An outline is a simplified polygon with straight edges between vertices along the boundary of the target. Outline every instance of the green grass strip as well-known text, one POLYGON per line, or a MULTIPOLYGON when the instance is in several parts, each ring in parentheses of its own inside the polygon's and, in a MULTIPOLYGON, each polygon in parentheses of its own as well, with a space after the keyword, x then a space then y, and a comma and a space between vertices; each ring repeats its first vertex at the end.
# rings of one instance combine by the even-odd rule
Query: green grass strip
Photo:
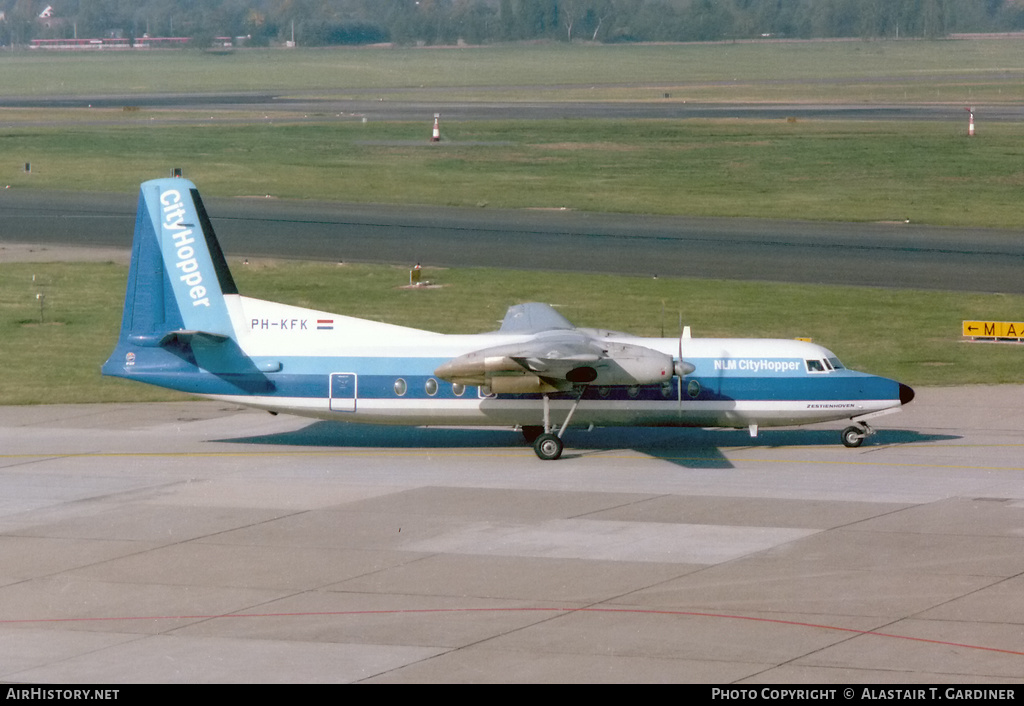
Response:
MULTIPOLYGON (((393 266, 260 261, 247 266, 231 261, 241 291, 249 296, 448 333, 474 333, 496 329, 508 305, 528 301, 550 302, 577 325, 612 328, 646 336, 677 336, 680 315, 696 337, 810 337, 834 351, 850 367, 895 378, 912 385, 949 385, 1019 381, 1020 347, 961 343, 960 322, 966 319, 1020 320, 1024 297, 843 287, 511 271, 492 269, 427 269, 424 277, 444 286, 434 289, 407 290, 408 271, 393 266)), ((99 367, 112 350, 118 334, 127 269, 124 265, 85 263, 20 263, 0 265, 0 354, 5 364, 5 383, 0 389, 0 404, 154 401, 181 398, 176 393, 100 376, 99 367), (36 295, 45 294, 42 311, 36 295)))

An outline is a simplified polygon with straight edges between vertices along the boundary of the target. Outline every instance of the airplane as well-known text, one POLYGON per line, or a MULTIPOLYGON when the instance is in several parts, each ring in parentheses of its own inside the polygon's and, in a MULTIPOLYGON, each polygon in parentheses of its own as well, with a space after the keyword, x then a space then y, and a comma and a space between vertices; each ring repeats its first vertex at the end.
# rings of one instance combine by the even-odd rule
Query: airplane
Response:
POLYGON ((141 184, 120 336, 101 373, 263 410, 337 421, 420 426, 504 426, 521 431, 541 460, 556 460, 563 454, 563 434, 568 427, 637 426, 745 428, 756 438, 760 428, 851 420, 839 437, 846 447, 858 447, 873 430, 867 420, 897 411, 915 398, 913 389, 896 381, 847 369, 832 352, 810 341, 691 337, 687 326, 677 338, 645 338, 608 330, 576 327, 548 304, 528 303, 511 306, 497 331, 468 335, 443 334, 245 297, 239 293, 197 188, 187 179, 171 177, 141 184))

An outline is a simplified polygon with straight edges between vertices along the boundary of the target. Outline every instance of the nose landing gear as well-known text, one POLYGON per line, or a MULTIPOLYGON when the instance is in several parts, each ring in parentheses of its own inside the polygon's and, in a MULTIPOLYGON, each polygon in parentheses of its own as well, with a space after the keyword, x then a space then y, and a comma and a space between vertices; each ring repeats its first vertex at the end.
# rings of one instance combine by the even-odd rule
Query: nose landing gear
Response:
POLYGON ((845 428, 842 432, 841 437, 843 445, 849 448, 856 448, 861 446, 865 438, 876 432, 870 426, 861 421, 858 426, 852 426, 845 428))

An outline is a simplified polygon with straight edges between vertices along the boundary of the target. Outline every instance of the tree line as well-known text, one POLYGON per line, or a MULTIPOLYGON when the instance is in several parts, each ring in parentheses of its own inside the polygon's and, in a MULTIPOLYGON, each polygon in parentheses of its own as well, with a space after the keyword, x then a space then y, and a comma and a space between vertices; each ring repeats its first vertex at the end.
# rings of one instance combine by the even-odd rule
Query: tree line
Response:
POLYGON ((250 45, 268 45, 293 39, 302 46, 386 43, 409 44, 478 44, 534 40, 614 42, 643 42, 711 41, 763 37, 796 38, 858 37, 869 38, 940 38, 953 33, 1024 31, 1024 0, 48 0, 0 0, 0 43, 23 43, 36 38, 82 38, 162 36, 191 37, 200 45, 215 36, 245 36, 250 45), (53 8, 50 17, 40 17, 47 5, 53 8))

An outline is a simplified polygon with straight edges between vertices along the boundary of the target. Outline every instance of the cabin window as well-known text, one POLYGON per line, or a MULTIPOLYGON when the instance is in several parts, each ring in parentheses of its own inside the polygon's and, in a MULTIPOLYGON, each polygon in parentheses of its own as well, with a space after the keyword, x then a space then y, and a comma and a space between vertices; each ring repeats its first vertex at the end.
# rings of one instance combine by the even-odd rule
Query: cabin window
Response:
POLYGON ((640 392, 640 386, 629 386, 627 389, 627 395, 632 399, 638 399, 640 392))
POLYGON ((669 399, 674 396, 673 391, 673 385, 669 382, 663 382, 661 385, 661 394, 664 399, 669 399))
POLYGON ((429 378, 425 384, 425 391, 429 396, 433 396, 437 394, 438 390, 438 384, 437 380, 433 378, 429 378))
POLYGON ((397 396, 404 396, 407 391, 407 385, 406 381, 402 378, 397 378, 394 383, 394 391, 397 396))
POLYGON ((453 392, 455 396, 460 397, 464 394, 466 389, 465 385, 459 383, 455 383, 452 387, 453 392))
POLYGON ((687 385, 687 393, 689 397, 693 399, 697 399, 701 393, 701 387, 700 383, 696 380, 690 380, 687 385))

